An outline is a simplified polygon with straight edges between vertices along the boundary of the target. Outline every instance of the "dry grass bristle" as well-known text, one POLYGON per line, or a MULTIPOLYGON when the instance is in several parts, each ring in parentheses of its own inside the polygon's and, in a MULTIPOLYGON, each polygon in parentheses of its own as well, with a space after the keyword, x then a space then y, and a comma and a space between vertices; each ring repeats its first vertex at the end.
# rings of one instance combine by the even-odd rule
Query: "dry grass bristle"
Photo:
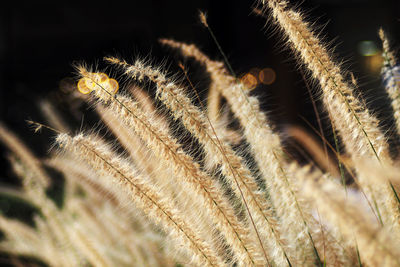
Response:
MULTIPOLYGON (((307 22, 303 13, 284 0, 260 1, 253 13, 268 20, 278 28, 300 66, 306 68, 308 76, 300 70, 316 115, 318 131, 304 119, 313 131, 288 123, 282 127, 273 123, 273 113, 269 114, 263 109, 256 90, 251 91, 235 73, 208 22, 205 12, 199 12, 199 17, 220 52, 224 62, 211 59, 195 45, 168 39, 160 39, 160 44, 179 51, 183 57, 193 59, 171 63, 176 72, 168 71, 166 65, 140 59, 131 62, 115 56, 104 57, 106 68, 102 70, 83 64, 75 64, 76 81, 72 95, 82 109, 70 108, 74 114, 84 114, 98 122, 91 126, 82 118, 79 131, 66 124, 53 103, 43 100, 40 104, 43 117, 50 125, 28 120, 35 134, 49 130, 55 137, 52 148, 46 157, 40 159, 0 121, 0 141, 8 151, 7 158, 21 186, 0 184, 0 254, 10 259, 11 265, 18 266, 37 259, 46 266, 269 266, 330 266, 400 266, 400 162, 394 156, 396 142, 389 142, 383 131, 383 121, 370 110, 359 92, 361 86, 352 72, 344 69, 315 29, 313 23, 307 22), (199 82, 192 69, 193 60, 202 66, 207 82, 199 82), (15 204, 28 209, 20 218, 14 214, 15 204), (319 103, 327 112, 319 114, 319 103), (319 90, 320 101, 314 95, 315 89, 319 90), (206 92, 202 84, 208 84, 206 92)), ((399 65, 386 33, 380 28, 383 51, 382 79, 393 110, 394 125, 388 125, 400 134, 399 65)))

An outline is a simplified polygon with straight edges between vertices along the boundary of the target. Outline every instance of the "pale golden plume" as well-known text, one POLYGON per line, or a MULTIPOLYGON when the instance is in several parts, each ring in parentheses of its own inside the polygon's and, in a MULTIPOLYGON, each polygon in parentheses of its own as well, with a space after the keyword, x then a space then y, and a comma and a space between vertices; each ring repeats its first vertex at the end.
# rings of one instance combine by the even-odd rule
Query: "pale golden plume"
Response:
POLYGON ((259 103, 257 99, 248 95, 242 88, 241 84, 236 84, 236 79, 230 75, 221 62, 212 61, 197 48, 195 46, 168 40, 162 42, 174 47, 179 48, 185 56, 194 58, 205 65, 208 71, 219 76, 220 86, 216 87, 230 105, 232 111, 242 124, 243 132, 253 151, 257 162, 268 187, 274 207, 278 215, 281 219, 281 227, 280 231, 285 233, 285 238, 292 239, 296 236, 297 242, 296 248, 302 248, 296 252, 289 252, 304 260, 304 255, 308 254, 308 260, 312 261, 315 255, 313 247, 313 241, 309 232, 309 227, 306 218, 312 218, 304 215, 306 211, 301 207, 290 182, 284 170, 283 165, 284 159, 279 136, 272 131, 266 117, 260 110, 259 103))
MULTIPOLYGON (((385 162, 391 162, 388 146, 385 137, 378 127, 378 119, 372 116, 362 100, 361 102, 355 95, 356 88, 344 79, 340 65, 334 61, 330 55, 326 46, 314 33, 311 28, 310 24, 305 21, 302 14, 289 7, 288 1, 272 0, 265 3, 265 7, 270 9, 273 18, 276 24, 280 27, 287 38, 291 48, 293 49, 300 60, 311 72, 312 77, 319 81, 322 92, 322 98, 325 106, 330 114, 336 129, 339 131, 347 151, 354 159, 361 156, 375 157, 379 160, 385 162)), ((370 187, 369 196, 375 204, 377 213, 381 215, 383 221, 392 222, 396 224, 397 231, 400 231, 400 226, 397 218, 400 218, 399 207, 399 203, 397 193, 390 184, 384 184, 379 189, 370 187), (384 202, 375 198, 379 191, 391 196, 384 202)))
MULTIPOLYGON (((379 31, 383 46, 383 84, 391 101, 395 120, 389 131, 383 135, 380 128, 387 120, 371 115, 364 100, 358 95, 359 85, 351 70, 343 70, 311 23, 305 21, 304 15, 287 0, 261 0, 253 12, 277 25, 288 45, 320 90, 316 101, 303 73, 318 124, 318 131, 308 119, 304 120, 322 140, 325 146, 304 129, 282 122, 272 123, 273 113, 267 114, 256 95, 259 89, 274 89, 265 84, 250 92, 234 70, 211 28, 213 23, 200 11, 199 19, 218 49, 223 62, 212 60, 193 45, 165 39, 159 40, 162 44, 180 51, 186 60, 170 64, 153 64, 148 58, 131 62, 111 56, 105 58, 107 66, 104 70, 75 63, 76 80, 68 82, 74 93, 68 92, 75 104, 70 109, 79 131, 64 123, 54 104, 45 100, 39 104, 44 118, 50 125, 29 121, 35 133, 48 132, 55 135, 48 156, 42 159, 36 157, 16 136, 0 123, 0 142, 4 144, 11 167, 22 186, 0 184, 0 257, 17 266, 38 264, 36 259, 48 266, 217 266, 269 266, 332 266, 400 266, 400 199, 397 194, 400 187, 400 162, 393 157, 396 148, 386 137, 396 126, 400 135, 399 68, 394 52, 384 31, 379 31), (289 145, 295 146, 304 157, 298 158, 289 145), (318 104, 327 110, 320 115, 318 104), (201 64, 200 73, 191 68, 201 64), (20 214, 13 209, 25 206, 20 214), (200 74, 205 74, 207 79, 199 80, 200 74)), ((279 71, 277 79, 286 79, 279 71)))
POLYGON ((265 6, 271 9, 271 14, 275 22, 282 30, 286 36, 290 45, 299 57, 304 65, 311 70, 313 78, 319 81, 323 95, 323 100, 327 109, 332 115, 333 120, 337 128, 342 136, 349 153, 355 156, 360 155, 375 155, 383 160, 385 159, 389 160, 388 149, 385 139, 378 127, 378 122, 376 118, 369 114, 368 108, 354 96, 354 87, 344 80, 342 75, 342 71, 339 64, 335 63, 329 54, 325 45, 317 37, 311 29, 309 23, 305 22, 301 13, 290 8, 287 1, 273 0, 266 2, 265 6))
POLYGON ((389 66, 394 67, 395 66, 397 61, 393 51, 391 49, 389 44, 389 40, 385 32, 381 27, 378 32, 380 38, 382 42, 383 50, 383 55, 386 62, 384 63, 391 65, 389 66))
POLYGON ((19 157, 36 176, 37 182, 41 183, 42 187, 46 187, 49 185, 50 179, 47 174, 42 168, 41 163, 25 145, 12 133, 0 122, 0 141, 10 149, 13 153, 19 157))
POLYGON ((200 11, 199 15, 201 23, 206 27, 209 27, 207 21, 207 17, 205 13, 201 11, 200 11))
POLYGON ((383 80, 385 87, 386 91, 388 94, 391 101, 391 105, 393 109, 394 114, 393 114, 396 122, 397 132, 399 135, 400 131, 400 98, 399 100, 400 94, 399 75, 400 69, 398 65, 396 66, 397 61, 394 54, 389 45, 389 41, 385 33, 382 28, 379 31, 379 35, 382 41, 383 47, 383 52, 384 64, 382 68, 382 72, 383 80))
MULTIPOLYGON (((121 96, 116 97, 100 87, 96 87, 93 93, 101 100, 108 104, 107 108, 122 120, 126 126, 139 135, 154 152, 156 156, 161 162, 172 167, 178 179, 188 185, 188 190, 193 190, 198 196, 202 198, 203 203, 207 204, 207 209, 219 230, 223 233, 228 243, 237 252, 236 256, 240 262, 246 262, 251 265, 256 263, 261 259, 258 254, 251 237, 249 231, 245 225, 239 221, 235 214, 232 206, 222 193, 223 192, 219 185, 211 179, 208 175, 201 171, 198 165, 194 162, 192 157, 183 152, 175 139, 171 136, 154 121, 150 122, 148 116, 139 108, 137 103, 128 98, 121 96)), ((148 67, 137 61, 135 65, 130 66, 125 61, 121 64, 128 66, 127 71, 138 69, 144 69, 150 71, 153 76, 159 74, 148 67)), ((138 73, 137 79, 142 80, 145 78, 143 74, 138 73)), ((111 58, 110 62, 118 60, 111 58)))
POLYGON ((247 212, 248 223, 251 223, 260 243, 260 247, 267 258, 274 256, 274 261, 280 264, 287 264, 288 259, 285 253, 278 228, 276 224, 276 219, 271 212, 269 204, 263 196, 257 185, 255 180, 250 171, 243 163, 244 159, 236 155, 230 146, 218 138, 218 129, 215 129, 207 116, 199 108, 192 104, 190 99, 184 95, 183 89, 170 80, 161 72, 154 69, 149 66, 143 66, 143 68, 133 68, 133 65, 123 65, 127 75, 135 77, 145 76, 152 80, 157 86, 157 96, 169 108, 176 119, 180 119, 185 126, 199 141, 204 147, 204 149, 209 158, 213 161, 215 166, 221 165, 221 170, 234 190, 237 198, 243 200, 243 205, 247 212), (267 256, 264 246, 267 245, 272 255, 267 256), (260 234, 266 240, 271 240, 270 244, 262 242, 260 234), (157 75, 153 74, 157 71, 157 75))
POLYGON ((154 220, 164 226, 166 230, 171 229, 176 229, 170 233, 175 235, 185 244, 187 249, 191 250, 196 256, 197 263, 201 263, 212 266, 219 266, 223 265, 220 259, 216 256, 211 248, 206 243, 202 242, 200 237, 185 222, 182 216, 174 208, 169 205, 170 202, 166 196, 162 195, 154 188, 146 182, 146 179, 137 174, 121 157, 114 155, 109 148, 102 146, 94 139, 83 135, 79 135, 73 138, 65 134, 60 134, 57 138, 57 142, 65 148, 73 153, 82 157, 101 174, 111 175, 131 197, 132 200, 149 216, 154 220))
POLYGON ((359 206, 356 199, 346 195, 340 186, 327 179, 319 172, 309 172, 306 167, 303 171, 297 171, 296 176, 304 185, 302 189, 301 193, 312 200, 318 208, 319 212, 332 223, 338 226, 341 231, 348 241, 357 240, 361 258, 364 263, 373 266, 396 266, 400 265, 400 253, 397 243, 388 229, 382 228, 368 215, 359 206))

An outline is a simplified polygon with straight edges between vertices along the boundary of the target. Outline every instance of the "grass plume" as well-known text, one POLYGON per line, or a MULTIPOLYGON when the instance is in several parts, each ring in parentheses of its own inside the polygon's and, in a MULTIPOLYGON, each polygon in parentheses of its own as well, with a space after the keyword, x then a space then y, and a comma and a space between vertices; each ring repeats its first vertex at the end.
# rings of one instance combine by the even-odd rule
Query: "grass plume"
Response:
MULTIPOLYGON (((170 73, 162 66, 138 59, 131 62, 112 56, 104 57, 109 69, 120 76, 76 64, 78 101, 86 102, 99 116, 102 122, 96 129, 74 132, 50 102, 42 101, 41 108, 49 126, 31 121, 35 133, 50 130, 56 135, 52 152, 41 160, 9 130, 0 122, 0 141, 7 147, 9 162, 23 185, 19 188, 2 185, 0 195, 32 206, 34 216, 30 223, 0 214, 0 230, 4 237, 0 242, 0 252, 13 257, 27 256, 39 260, 49 266, 353 266, 400 266, 400 208, 397 193, 400 188, 399 161, 390 156, 388 142, 378 126, 380 121, 367 108, 363 99, 359 97, 356 78, 347 79, 342 68, 302 13, 283 0, 260 1, 261 9, 256 9, 256 14, 269 18, 281 31, 298 62, 308 70, 309 78, 301 73, 308 87, 308 80, 315 80, 335 138, 335 148, 325 140, 323 117, 317 114, 319 130, 315 130, 323 142, 323 147, 308 131, 293 125, 286 127, 286 135, 296 140, 309 162, 304 167, 286 149, 281 132, 277 131, 261 107, 259 99, 237 78, 207 20, 205 13, 200 13, 201 23, 206 27, 221 53, 224 63, 211 59, 194 45, 168 39, 160 39, 161 44, 180 51, 183 57, 193 59, 203 67, 210 78, 210 84, 204 100, 192 80, 189 70, 179 61, 180 73, 170 73), (54 172, 64 178, 62 204, 49 193, 58 181, 54 172), (339 152, 339 138, 345 148, 345 153, 339 152), (346 185, 345 172, 353 183, 346 185)), ((384 53, 383 83, 390 98, 396 123, 399 130, 398 67, 395 53, 391 50, 386 34, 380 30, 384 53)), ((311 87, 307 88, 315 113, 317 109, 311 87)))

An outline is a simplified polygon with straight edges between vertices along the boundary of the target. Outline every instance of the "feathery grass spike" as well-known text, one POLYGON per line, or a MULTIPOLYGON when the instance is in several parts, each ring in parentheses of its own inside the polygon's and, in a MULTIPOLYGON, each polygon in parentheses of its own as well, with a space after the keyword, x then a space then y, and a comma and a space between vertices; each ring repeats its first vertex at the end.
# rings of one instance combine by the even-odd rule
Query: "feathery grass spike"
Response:
MULTIPOLYGON (((225 63, 211 60, 195 46, 167 39, 160 39, 161 44, 180 50, 184 57, 190 57, 202 65, 210 78, 208 92, 199 92, 187 68, 178 63, 187 81, 177 79, 182 73, 169 73, 161 67, 139 59, 129 65, 125 60, 107 56, 107 73, 117 72, 124 78, 125 89, 119 92, 119 82, 104 73, 81 65, 75 66, 80 78, 71 88, 74 103, 84 101, 94 109, 104 123, 85 134, 69 135, 74 129, 65 124, 53 105, 45 100, 39 106, 50 126, 28 120, 35 132, 48 129, 57 135, 54 148, 43 158, 38 158, 9 130, 0 122, 0 140, 8 152, 9 165, 22 182, 20 187, 0 184, 0 230, 3 235, 0 244, 1 257, 16 265, 34 265, 37 259, 47 266, 265 266, 400 266, 400 217, 398 192, 400 188, 399 159, 390 158, 388 142, 378 126, 381 122, 369 112, 364 101, 357 95, 358 83, 352 72, 343 71, 310 23, 306 22, 302 13, 283 0, 258 0, 263 7, 254 11, 263 18, 269 15, 278 27, 301 64, 308 68, 310 77, 319 83, 322 103, 328 116, 316 114, 319 131, 303 119, 326 145, 324 149, 304 130, 293 125, 288 125, 286 133, 296 140, 310 166, 302 167, 284 145, 282 135, 273 125, 261 107, 259 99, 236 77, 204 14, 200 12, 200 21, 207 28, 221 53, 225 63), (28 206, 32 211, 22 218, 14 218, 14 206, 28 206), (331 126, 335 144, 326 141, 323 117, 331 126), (330 159, 328 147, 340 162, 338 168, 330 159), (345 152, 338 151, 342 142, 345 152)), ((398 63, 384 31, 380 30, 383 52, 382 78, 394 111, 395 125, 400 133, 398 63)), ((318 108, 307 82, 304 78, 315 112, 318 108)))

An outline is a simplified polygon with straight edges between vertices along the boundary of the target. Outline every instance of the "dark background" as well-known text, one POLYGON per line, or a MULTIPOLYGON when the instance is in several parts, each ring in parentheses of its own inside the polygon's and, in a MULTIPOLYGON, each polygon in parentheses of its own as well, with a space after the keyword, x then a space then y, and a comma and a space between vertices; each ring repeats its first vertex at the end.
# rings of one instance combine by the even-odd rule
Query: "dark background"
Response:
MULTIPOLYGON (((255 94, 259 95, 263 106, 279 129, 290 123, 304 124, 301 115, 316 126, 315 117, 304 82, 292 55, 282 44, 280 34, 273 34, 274 28, 264 28, 266 19, 250 13, 254 2, 241 0, 222 1, 212 0, 170 1, 131 0, 126 2, 110 1, 106 4, 94 2, 55 1, 51 4, 38 1, 8 1, 8 7, 0 10, 0 119, 41 156, 45 155, 50 145, 51 134, 45 131, 37 136, 26 124, 27 119, 46 121, 39 113, 38 104, 40 99, 51 99, 69 119, 79 125, 80 118, 69 116, 60 85, 70 81, 74 71, 71 65, 76 61, 83 61, 94 64, 106 55, 120 55, 130 61, 138 55, 145 56, 150 54, 155 62, 167 61, 172 68, 177 65, 172 51, 157 44, 157 38, 165 37, 196 44, 213 59, 223 59, 207 31, 199 22, 198 9, 208 12, 208 23, 217 37, 236 73, 243 74, 255 67, 260 68, 271 67, 276 73, 276 80, 272 85, 256 87, 255 94)), ((327 24, 323 30, 327 41, 335 40, 337 56, 359 78, 361 91, 367 95, 382 90, 378 72, 368 67, 368 59, 357 51, 360 41, 371 40, 380 48, 380 42, 377 36, 378 27, 383 26, 391 36, 394 44, 400 44, 400 0, 306 0, 300 3, 291 1, 307 12, 309 21, 317 20, 319 25, 327 24)), ((383 98, 369 97, 368 102, 384 117, 383 126, 390 125, 391 116, 383 98)), ((1 173, 0 179, 9 175, 8 167, 4 163, 4 146, 0 146, 1 173)), ((201 78, 196 77, 196 83, 202 86, 201 78)))

